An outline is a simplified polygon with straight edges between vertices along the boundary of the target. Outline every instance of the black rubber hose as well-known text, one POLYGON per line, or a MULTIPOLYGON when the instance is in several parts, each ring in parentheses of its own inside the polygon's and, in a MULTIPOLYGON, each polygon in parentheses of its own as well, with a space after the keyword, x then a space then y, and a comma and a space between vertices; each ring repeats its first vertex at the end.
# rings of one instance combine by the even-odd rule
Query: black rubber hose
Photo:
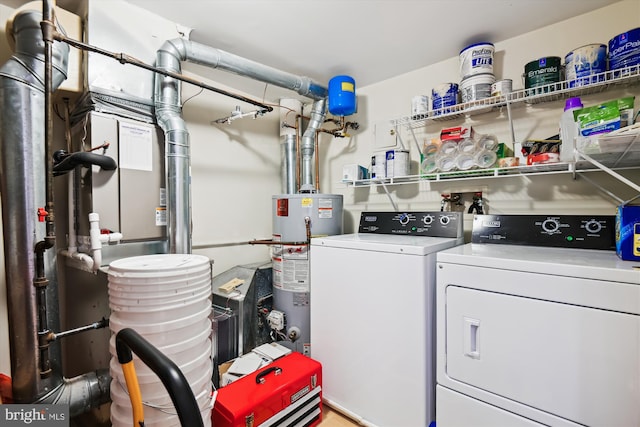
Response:
POLYGON ((132 358, 132 351, 159 377, 169 393, 177 412, 182 426, 189 427, 204 427, 199 407, 187 380, 176 364, 132 329, 126 328, 119 331, 116 336, 116 350, 118 359, 121 364, 130 362, 132 358))
POLYGON ((105 155, 88 152, 77 152, 61 156, 62 160, 55 164, 53 168, 54 175, 58 176, 66 173, 72 170, 77 166, 81 165, 87 167, 94 165, 100 166, 104 170, 113 170, 117 169, 117 165, 114 159, 105 155))

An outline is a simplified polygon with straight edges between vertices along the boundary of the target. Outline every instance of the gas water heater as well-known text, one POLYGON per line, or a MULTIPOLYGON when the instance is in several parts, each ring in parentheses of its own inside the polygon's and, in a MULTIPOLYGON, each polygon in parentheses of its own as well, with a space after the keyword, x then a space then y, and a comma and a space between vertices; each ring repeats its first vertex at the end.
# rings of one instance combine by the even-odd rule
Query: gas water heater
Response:
POLYGON ((272 338, 288 348, 306 355, 310 355, 310 301, 311 297, 310 268, 310 237, 343 234, 343 196, 331 194, 303 193, 274 195, 272 199, 273 215, 273 237, 272 256, 273 278, 273 309, 267 318, 272 331, 272 338))

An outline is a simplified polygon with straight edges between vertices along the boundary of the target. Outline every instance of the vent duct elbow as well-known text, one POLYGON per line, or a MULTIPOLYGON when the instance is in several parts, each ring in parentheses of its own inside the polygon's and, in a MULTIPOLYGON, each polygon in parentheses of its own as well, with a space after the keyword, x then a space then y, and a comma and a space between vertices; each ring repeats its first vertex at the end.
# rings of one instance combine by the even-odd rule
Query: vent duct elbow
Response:
MULTIPOLYGON (((156 74, 154 101, 157 122, 165 134, 166 169, 167 177, 167 204, 169 249, 171 253, 191 253, 190 173, 190 157, 189 134, 181 112, 180 82, 173 78, 156 74)), ((157 52, 156 63, 157 68, 175 73, 181 73, 181 63, 185 61, 211 68, 221 70, 294 91, 300 95, 313 99, 322 104, 322 116, 321 125, 324 118, 325 100, 329 91, 326 87, 306 77, 297 76, 238 56, 233 54, 185 39, 173 39, 165 42, 157 52)))
POLYGON ((70 379, 65 379, 60 386, 47 395, 32 403, 41 404, 60 404, 69 405, 69 415, 72 417, 79 415, 110 401, 110 385, 111 379, 108 369, 102 369, 94 372, 90 372, 70 379))
POLYGON ((322 99, 314 102, 312 108, 309 123, 302 137, 301 149, 302 165, 302 173, 301 192, 313 192, 316 188, 316 184, 314 178, 314 171, 313 167, 315 143, 316 133, 322 125, 326 116, 326 99, 322 99))

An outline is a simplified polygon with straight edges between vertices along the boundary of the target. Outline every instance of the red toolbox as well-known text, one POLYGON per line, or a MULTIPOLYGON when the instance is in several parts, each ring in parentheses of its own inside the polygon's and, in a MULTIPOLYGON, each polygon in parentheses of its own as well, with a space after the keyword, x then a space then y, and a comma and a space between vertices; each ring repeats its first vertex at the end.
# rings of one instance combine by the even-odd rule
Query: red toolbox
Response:
POLYGON ((320 363, 299 353, 295 352, 275 360, 270 364, 219 389, 212 413, 213 427, 301 426, 316 426, 322 420, 322 404, 321 400, 322 368, 320 363))

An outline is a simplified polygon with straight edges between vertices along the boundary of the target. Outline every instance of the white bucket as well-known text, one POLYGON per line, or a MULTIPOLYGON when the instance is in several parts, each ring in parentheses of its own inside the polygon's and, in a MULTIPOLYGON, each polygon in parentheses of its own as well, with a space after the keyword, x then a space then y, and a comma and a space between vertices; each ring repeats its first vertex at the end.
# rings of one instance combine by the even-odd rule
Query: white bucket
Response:
POLYGON ((132 294, 114 291, 108 291, 110 306, 128 307, 122 311, 132 309, 139 309, 143 306, 151 309, 152 307, 164 308, 176 304, 183 304, 190 301, 197 301, 202 297, 208 298, 211 294, 211 283, 208 282, 195 289, 189 289, 183 292, 175 292, 168 295, 155 295, 148 293, 141 297, 137 292, 132 294))
POLYGON ((478 43, 465 47, 460 53, 460 76, 461 80, 474 75, 488 73, 493 74, 493 55, 495 49, 493 43, 478 43))
MULTIPOLYGON (((143 394, 144 416, 146 424, 153 426, 157 425, 157 422, 161 420, 165 422, 169 421, 173 422, 173 418, 167 417, 167 415, 177 415, 175 408, 172 403, 166 405, 156 404, 146 401, 143 394)), ((116 413, 123 418, 129 417, 129 422, 128 427, 131 427, 132 414, 131 405, 128 394, 125 388, 126 386, 114 380, 111 384, 111 391, 112 405, 117 405, 116 413)), ((204 391, 195 396, 198 407, 202 410, 210 404, 210 392, 204 391)))
MULTIPOLYGON (((186 348, 181 350, 177 349, 172 349, 173 353, 166 353, 161 350, 165 355, 181 369, 184 366, 188 366, 199 361, 209 361, 212 347, 211 340, 207 339, 207 341, 201 342, 190 348, 186 348)), ((135 356, 133 359, 134 366, 138 374, 142 376, 147 376, 152 375, 152 369, 135 356)), ((110 354, 115 358, 118 356, 115 354, 115 347, 110 344, 109 349, 110 354)), ((161 386, 160 380, 158 378, 153 386, 154 387, 161 386)))
MULTIPOLYGON (((211 339, 211 265, 207 257, 188 254, 161 254, 121 259, 113 262, 109 268, 109 305, 112 310, 110 318, 110 328, 114 334, 109 342, 109 350, 112 356, 110 370, 115 388, 125 383, 121 367, 117 360, 115 345, 115 334, 123 328, 132 328, 175 363, 185 376, 195 394, 210 392, 213 367, 211 357, 212 344, 211 339)), ((134 363, 143 399, 158 405, 172 404, 170 398, 160 379, 134 354, 134 363)), ((114 426, 131 425, 131 406, 120 406, 123 400, 120 395, 111 407, 111 419, 114 426)), ((145 417, 155 425, 168 426, 179 425, 178 416, 155 410, 145 417)), ((204 404, 203 419, 208 421, 205 425, 210 425, 210 408, 204 404)), ((112 387, 112 394, 120 392, 112 387)))
POLYGON ((371 158, 371 179, 381 179, 386 177, 386 152, 380 152, 378 153, 374 153, 371 158))
POLYGON ((170 274, 183 276, 191 271, 201 271, 210 267, 210 262, 208 258, 204 256, 191 254, 155 254, 123 258, 112 262, 109 266, 109 275, 131 275, 136 273, 146 275, 155 275, 158 277, 164 277, 170 274))
POLYGON ((172 276, 159 277, 155 276, 149 277, 134 277, 134 275, 119 277, 112 275, 109 276, 109 289, 120 290, 127 292, 151 292, 156 293, 160 288, 164 292, 176 289, 182 289, 201 284, 204 281, 211 279, 210 270, 206 270, 200 273, 176 277, 172 276))
POLYGON ((109 287, 108 294, 110 298, 120 298, 126 300, 154 300, 157 302, 164 300, 170 301, 182 298, 187 298, 206 289, 211 290, 211 281, 208 279, 199 283, 186 287, 154 292, 140 292, 136 289, 132 291, 117 289, 109 287))
POLYGON ((109 304, 110 310, 120 313, 120 318, 131 323, 132 326, 140 323, 145 324, 157 322, 164 322, 183 317, 193 312, 199 311, 211 305, 209 294, 211 292, 206 292, 198 295, 198 300, 183 302, 165 306, 154 306, 152 307, 138 306, 133 307, 124 305, 109 304))
POLYGON ((430 103, 429 96, 425 95, 421 95, 412 97, 412 103, 411 116, 413 120, 418 120, 426 118, 428 114, 430 103))
POLYGON ((495 82, 495 78, 493 74, 488 74, 479 74, 468 77, 462 80, 460 87, 461 98, 463 103, 468 102, 475 101, 491 97, 491 87, 495 82))
POLYGON ((566 79, 569 83, 569 88, 582 86, 604 80, 604 75, 600 74, 606 71, 607 62, 606 45, 602 44, 589 44, 573 50, 565 56, 565 67, 566 79))
MULTIPOLYGON (((180 427, 182 426, 174 406, 172 404, 164 405, 158 405, 153 404, 144 406, 144 416, 146 425, 157 427, 180 427)), ((128 400, 128 395, 116 381, 112 381, 111 386, 113 403, 111 405, 111 421, 113 427, 131 427, 133 418, 130 400, 128 404, 124 403, 115 403, 115 398, 119 402, 124 399, 118 395, 121 392, 113 392, 119 388, 128 400)), ((196 402, 201 411, 204 427, 211 426, 210 407, 211 403, 210 392, 198 394, 196 402)))
POLYGON ((405 176, 409 175, 410 165, 409 154, 409 150, 399 150, 395 149, 393 150, 388 150, 386 153, 386 177, 390 178, 393 177, 398 177, 405 176))
MULTIPOLYGON (((139 383, 139 387, 142 398, 144 402, 150 405, 167 406, 173 406, 171 398, 168 392, 162 383, 139 383)), ((185 375, 194 396, 197 396, 206 393, 210 394, 212 389, 211 382, 212 368, 203 369, 201 364, 197 369, 185 375)), ((117 382, 117 387, 111 390, 111 396, 113 403, 127 407, 131 407, 127 403, 126 389, 126 382, 122 373, 110 370, 114 382, 117 382)))
POLYGON ((116 333, 124 328, 131 327, 135 329, 138 333, 146 337, 153 334, 166 334, 168 339, 175 339, 183 337, 184 329, 192 328, 192 325, 201 323, 202 319, 208 319, 212 309, 208 305, 199 311, 192 312, 185 316, 180 318, 168 320, 164 322, 157 322, 149 323, 145 322, 139 323, 132 323, 127 319, 126 314, 115 312, 111 314, 109 326, 112 332, 116 333))
POLYGON ((513 87, 511 79, 505 79, 494 82, 491 86, 491 96, 503 96, 512 92, 512 87, 513 87))

